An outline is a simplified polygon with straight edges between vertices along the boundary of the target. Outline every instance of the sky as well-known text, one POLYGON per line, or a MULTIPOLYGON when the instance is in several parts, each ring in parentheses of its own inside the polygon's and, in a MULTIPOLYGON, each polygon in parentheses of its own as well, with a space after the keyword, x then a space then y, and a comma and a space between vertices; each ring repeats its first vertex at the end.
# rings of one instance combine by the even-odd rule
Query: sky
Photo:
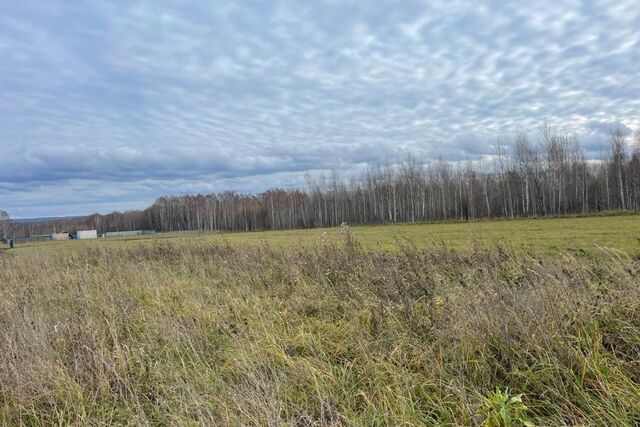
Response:
POLYGON ((258 192, 274 187, 303 187, 305 173, 334 170, 348 175, 370 164, 394 163, 411 153, 424 162, 441 156, 450 162, 492 155, 496 137, 534 131, 545 119, 585 141, 588 149, 599 146, 614 123, 631 132, 640 129, 640 6, 637 1, 493 1, 342 0, 256 1, 70 1, 0 0, 0 206, 16 218, 76 215, 147 207, 159 196, 223 191, 258 192))

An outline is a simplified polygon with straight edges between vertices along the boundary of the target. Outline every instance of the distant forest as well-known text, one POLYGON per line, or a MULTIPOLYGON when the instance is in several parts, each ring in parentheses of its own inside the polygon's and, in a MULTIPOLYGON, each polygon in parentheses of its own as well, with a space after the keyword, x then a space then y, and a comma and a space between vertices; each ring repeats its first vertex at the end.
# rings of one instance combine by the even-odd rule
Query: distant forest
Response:
POLYGON ((251 195, 226 192, 216 194, 161 197, 148 209, 29 224, 12 223, 13 235, 43 234, 76 229, 96 229, 100 232, 139 229, 153 229, 157 231, 248 231, 337 226, 343 223, 356 224, 383 224, 405 222, 553 216, 572 214, 586 214, 612 210, 640 211, 640 133, 636 135, 630 150, 621 130, 613 130, 598 159, 587 159, 584 148, 578 140, 545 124, 539 130, 538 138, 533 142, 524 134, 519 134, 511 145, 499 141, 490 160, 451 163, 441 159, 424 164, 410 156, 400 164, 370 167, 357 179, 344 180, 336 173, 320 177, 308 177, 305 189, 272 189, 261 194, 251 195))

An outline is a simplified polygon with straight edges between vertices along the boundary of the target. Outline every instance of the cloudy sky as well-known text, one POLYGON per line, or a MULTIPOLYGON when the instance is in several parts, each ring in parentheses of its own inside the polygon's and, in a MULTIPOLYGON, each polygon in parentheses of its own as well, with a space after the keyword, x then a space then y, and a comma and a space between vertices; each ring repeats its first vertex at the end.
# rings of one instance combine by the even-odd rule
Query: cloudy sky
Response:
POLYGON ((73 215, 144 207, 161 195, 230 190, 257 192, 272 186, 301 187, 305 171, 330 170, 353 171, 369 163, 393 162, 410 152, 426 161, 439 155, 453 161, 491 154, 494 138, 521 130, 532 132, 545 118, 595 145, 614 121, 632 130, 640 129, 640 8, 637 1, 565 1, 509 2, 377 0, 273 1, 21 1, 3 1, 0 17, 0 204, 15 217, 73 215))

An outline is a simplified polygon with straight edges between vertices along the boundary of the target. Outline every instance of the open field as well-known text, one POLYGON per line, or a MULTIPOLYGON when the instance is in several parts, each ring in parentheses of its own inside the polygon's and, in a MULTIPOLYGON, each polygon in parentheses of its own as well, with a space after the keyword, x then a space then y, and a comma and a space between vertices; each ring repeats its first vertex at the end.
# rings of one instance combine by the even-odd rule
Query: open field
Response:
POLYGON ((640 269, 637 215, 570 219, 363 227, 327 232, 320 230, 285 232, 159 236, 149 239, 54 242, 2 252, 0 259, 0 425, 166 424, 335 426, 342 425, 567 425, 632 425, 640 422, 640 269), (489 250, 470 244, 479 239, 489 250), (404 234, 414 239, 415 244, 400 239, 404 234))
MULTIPOLYGON (((598 246, 616 249, 634 256, 640 256, 640 215, 635 214, 537 219, 525 219, 467 222, 457 222, 363 226, 349 227, 365 250, 393 251, 399 242, 408 239, 420 249, 435 249, 443 245, 457 250, 469 250, 474 247, 494 248, 498 245, 511 250, 550 255, 561 253, 579 254, 583 253, 600 254, 598 246)), ((274 246, 289 247, 316 243, 328 235, 336 235, 336 229, 316 229, 254 232, 218 233, 162 233, 152 236, 128 238, 113 238, 100 242, 101 245, 115 245, 147 243, 151 240, 170 239, 176 243, 189 242, 226 243, 245 245, 250 244, 266 244, 274 246)), ((94 242, 46 242, 31 244, 21 244, 17 250, 23 250, 27 247, 49 245, 64 251, 70 244, 97 244, 94 242)))
MULTIPOLYGON (((420 249, 433 249, 443 246, 459 250, 467 250, 475 246, 486 247, 505 246, 513 249, 538 253, 553 254, 560 252, 597 252, 596 245, 618 249, 636 255, 640 255, 640 215, 613 215, 570 218, 526 219, 489 221, 386 225, 382 226, 359 226, 350 228, 365 250, 393 250, 399 241, 408 239, 420 249)), ((227 241, 231 243, 246 243, 263 242, 274 245, 292 245, 302 243, 311 243, 321 239, 325 233, 333 233, 331 229, 314 229, 245 233, 208 234, 205 238, 212 241, 227 241)))

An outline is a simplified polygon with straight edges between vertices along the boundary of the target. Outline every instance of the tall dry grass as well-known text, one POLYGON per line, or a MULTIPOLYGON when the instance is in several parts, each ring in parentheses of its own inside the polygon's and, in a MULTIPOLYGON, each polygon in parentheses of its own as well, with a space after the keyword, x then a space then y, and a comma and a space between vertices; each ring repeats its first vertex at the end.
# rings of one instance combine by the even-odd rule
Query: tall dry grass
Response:
POLYGON ((493 422, 491 404, 496 388, 513 396, 522 393, 524 406, 513 426, 526 420, 537 425, 631 425, 640 423, 640 261, 605 249, 596 257, 561 256, 541 259, 504 250, 456 252, 450 250, 422 251, 403 241, 395 253, 365 252, 348 232, 341 240, 329 239, 293 250, 205 243, 176 244, 171 241, 117 248, 86 245, 57 254, 43 249, 0 257, 0 419, 4 425, 168 424, 239 425, 476 425, 493 422))

